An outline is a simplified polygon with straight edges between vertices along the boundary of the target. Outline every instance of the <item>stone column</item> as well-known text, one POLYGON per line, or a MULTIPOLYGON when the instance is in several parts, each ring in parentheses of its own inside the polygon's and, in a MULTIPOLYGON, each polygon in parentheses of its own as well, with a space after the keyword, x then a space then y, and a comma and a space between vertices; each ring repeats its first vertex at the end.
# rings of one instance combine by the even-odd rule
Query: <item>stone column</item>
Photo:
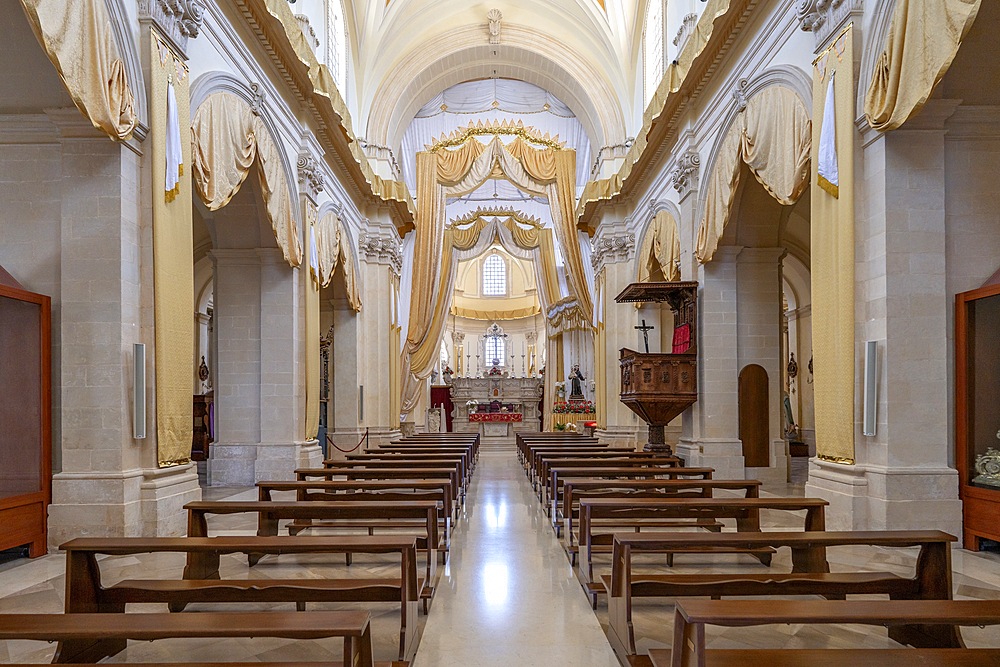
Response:
MULTIPOLYGON (((359 252, 363 308, 359 328, 359 381, 364 388, 362 425, 369 429, 369 447, 377 447, 379 443, 386 443, 400 436, 398 424, 399 416, 390 414, 392 404, 390 374, 393 362, 391 355, 399 356, 400 350, 392 349, 390 331, 393 321, 391 310, 393 285, 398 278, 402 267, 402 250, 399 235, 389 222, 381 225, 366 220, 366 231, 361 235, 359 252)), ((413 410, 416 416, 421 406, 413 410)))
POLYGON ((593 262, 595 274, 604 274, 606 312, 605 321, 605 366, 595 372, 595 380, 604 383, 607 400, 607 423, 604 429, 598 432, 599 437, 614 444, 639 446, 646 443, 647 425, 619 400, 621 387, 620 382, 619 351, 623 348, 635 349, 636 345, 635 308, 634 304, 617 304, 614 299, 627 285, 635 281, 634 262, 636 250, 635 234, 626 231, 623 224, 603 222, 594 244, 593 262))
POLYGON ((768 376, 769 467, 746 468, 747 476, 767 482, 785 482, 788 478, 787 444, 783 437, 781 412, 782 390, 782 300, 781 263, 785 253, 784 248, 744 248, 739 254, 737 260, 738 287, 737 292, 739 370, 753 363, 764 368, 768 376))
MULTIPOLYGON (((355 447, 361 439, 365 428, 360 427, 359 386, 364 384, 359 375, 360 358, 359 354, 360 328, 361 318, 345 298, 330 300, 333 307, 334 322, 333 327, 334 337, 330 362, 331 390, 330 415, 331 431, 330 435, 336 445, 345 450, 355 447)), ((331 456, 338 457, 338 452, 332 451, 331 456)))
POLYGON ((713 260, 699 268, 699 335, 698 400, 692 407, 689 420, 685 420, 684 433, 678 446, 678 454, 685 458, 689 466, 705 466, 715 468, 715 477, 722 479, 742 479, 745 475, 742 444, 738 437, 738 402, 739 344, 737 303, 738 287, 737 258, 743 248, 736 246, 722 246, 716 252, 713 260))
MULTIPOLYGON (((921 113, 900 129, 882 135, 862 124, 863 159, 856 239, 857 351, 860 364, 864 340, 878 340, 880 355, 877 435, 868 438, 856 430, 855 445, 856 464, 848 467, 812 459, 806 493, 830 500, 827 524, 830 529, 870 530, 936 528, 960 535, 961 517, 957 471, 949 466, 949 396, 947 326, 951 305, 946 281, 945 180, 945 122, 958 106, 957 100, 930 100, 921 113)), ((863 395, 859 372, 856 396, 863 395)))
POLYGON ((193 464, 160 470, 156 466, 156 437, 134 440, 131 409, 133 343, 152 343, 149 313, 143 310, 141 294, 151 290, 151 275, 144 274, 141 256, 152 251, 147 241, 149 218, 142 213, 140 183, 141 157, 125 144, 112 142, 95 131, 76 109, 48 111, 49 118, 58 128, 61 151, 61 177, 55 184, 60 202, 61 228, 59 310, 54 322, 58 327, 60 379, 52 388, 61 411, 56 414, 61 470, 53 476, 53 502, 49 509, 49 544, 54 546, 76 536, 136 536, 144 534, 179 534, 185 526, 181 505, 201 497, 193 464))

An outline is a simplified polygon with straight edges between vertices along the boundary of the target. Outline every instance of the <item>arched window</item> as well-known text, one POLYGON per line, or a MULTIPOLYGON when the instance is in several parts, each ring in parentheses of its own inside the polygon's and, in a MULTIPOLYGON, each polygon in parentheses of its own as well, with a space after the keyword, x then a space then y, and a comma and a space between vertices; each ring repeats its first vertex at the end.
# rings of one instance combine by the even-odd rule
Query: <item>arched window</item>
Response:
POLYGON ((482 285, 482 294, 485 296, 503 296, 507 294, 506 265, 503 258, 498 254, 495 253, 488 256, 483 264, 482 276, 483 280, 482 285))
POLYGON ((326 0, 327 10, 326 42, 327 46, 326 52, 326 63, 343 95, 346 99, 346 84, 347 52, 348 42, 342 0, 326 0))
POLYGON ((644 74, 643 80, 644 98, 644 104, 648 104, 652 98, 658 86, 663 74, 665 54, 664 39, 664 6, 665 0, 651 0, 648 6, 643 35, 643 52, 644 74))

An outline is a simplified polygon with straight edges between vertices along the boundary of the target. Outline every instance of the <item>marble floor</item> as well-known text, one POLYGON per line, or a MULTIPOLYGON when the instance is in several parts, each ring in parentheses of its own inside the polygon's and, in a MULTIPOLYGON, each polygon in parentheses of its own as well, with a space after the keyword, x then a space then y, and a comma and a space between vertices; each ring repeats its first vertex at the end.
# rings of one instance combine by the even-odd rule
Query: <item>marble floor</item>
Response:
MULTIPOLYGON (((594 612, 567 558, 562 541, 557 538, 511 449, 483 449, 461 520, 457 524, 447 565, 438 569, 440 577, 429 615, 417 619, 421 636, 414 667, 574 665, 584 667, 615 667, 618 663, 605 636, 606 608, 602 601, 594 612)), ((259 639, 134 642, 111 662, 144 661, 216 660, 249 663, 266 660, 332 661, 340 651, 340 640, 298 641, 259 639)), ((0 613, 22 612, 57 613, 63 609, 64 558, 56 552, 40 559, 11 561, 0 565, 0 613)), ((713 647, 872 647, 892 645, 881 628, 780 626, 764 629, 736 629, 712 633, 710 642, 713 647)), ((343 562, 320 557, 268 557, 251 570, 243 559, 223 557, 223 576, 263 578, 348 576, 343 562)), ((1000 599, 1000 555, 953 551, 955 597, 1000 599)), ((184 559, 173 553, 102 559, 105 583, 123 578, 179 577, 184 559)), ((910 572, 915 561, 915 550, 843 548, 830 551, 832 569, 863 568, 910 572)), ((670 645, 672 608, 669 600, 640 600, 634 616, 639 651, 670 645)), ((398 645, 399 605, 370 603, 376 659, 394 660, 398 645)), ((747 557, 699 556, 677 557, 674 568, 693 573, 723 567, 730 571, 759 571, 762 566, 747 557)), ((37 642, 0 642, 0 662, 48 662, 55 647, 37 642)), ((357 556, 349 572, 354 576, 389 576, 395 565, 389 557, 357 556)), ((210 526, 213 535, 253 533, 255 526, 248 517, 214 517, 210 526)), ((1000 628, 964 628, 963 633, 969 646, 1000 646, 1000 628)), ((254 498, 255 491, 208 489, 205 498, 254 498)), ((762 519, 766 530, 793 525, 779 512, 766 512, 762 519)), ((767 489, 765 494, 802 495, 801 482, 767 489)), ((248 605, 193 606, 193 610, 248 609, 248 605)), ((134 605, 129 611, 161 611, 162 605, 134 605)), ((787 555, 778 555, 772 568, 787 568, 787 555)), ((597 559, 596 570, 609 569, 610 559, 597 559)), ((329 604, 309 608, 337 609, 357 606, 329 604)), ((662 560, 650 559, 648 567, 663 567, 662 560)))

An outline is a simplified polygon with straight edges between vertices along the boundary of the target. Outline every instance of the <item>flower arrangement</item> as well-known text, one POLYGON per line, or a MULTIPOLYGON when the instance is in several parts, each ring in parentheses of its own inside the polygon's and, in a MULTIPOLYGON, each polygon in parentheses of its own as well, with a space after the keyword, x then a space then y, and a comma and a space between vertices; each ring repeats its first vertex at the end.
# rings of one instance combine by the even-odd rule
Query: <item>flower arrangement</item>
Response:
POLYGON ((562 414, 591 414, 596 412, 596 407, 593 401, 587 400, 574 400, 567 402, 556 402, 553 407, 553 413, 562 414))
POLYGON ((467 400, 466 405, 467 409, 470 413, 478 411, 479 401, 472 399, 468 401, 467 400))
POLYGON ((488 376, 503 376, 503 370, 497 366, 492 366, 488 372, 488 376))

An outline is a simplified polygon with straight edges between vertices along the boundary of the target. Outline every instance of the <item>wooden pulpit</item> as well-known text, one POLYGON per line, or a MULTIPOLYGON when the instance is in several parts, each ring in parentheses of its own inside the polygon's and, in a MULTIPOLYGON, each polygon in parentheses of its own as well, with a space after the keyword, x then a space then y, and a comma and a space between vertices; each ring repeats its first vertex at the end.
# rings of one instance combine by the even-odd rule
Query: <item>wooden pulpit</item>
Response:
POLYGON ((648 353, 624 348, 620 350, 620 365, 621 379, 620 400, 648 424, 648 441, 643 450, 670 453, 672 448, 665 443, 664 426, 697 401, 697 281, 673 282, 632 283, 614 299, 619 303, 653 302, 669 304, 674 316, 674 329, 671 353, 648 353))

